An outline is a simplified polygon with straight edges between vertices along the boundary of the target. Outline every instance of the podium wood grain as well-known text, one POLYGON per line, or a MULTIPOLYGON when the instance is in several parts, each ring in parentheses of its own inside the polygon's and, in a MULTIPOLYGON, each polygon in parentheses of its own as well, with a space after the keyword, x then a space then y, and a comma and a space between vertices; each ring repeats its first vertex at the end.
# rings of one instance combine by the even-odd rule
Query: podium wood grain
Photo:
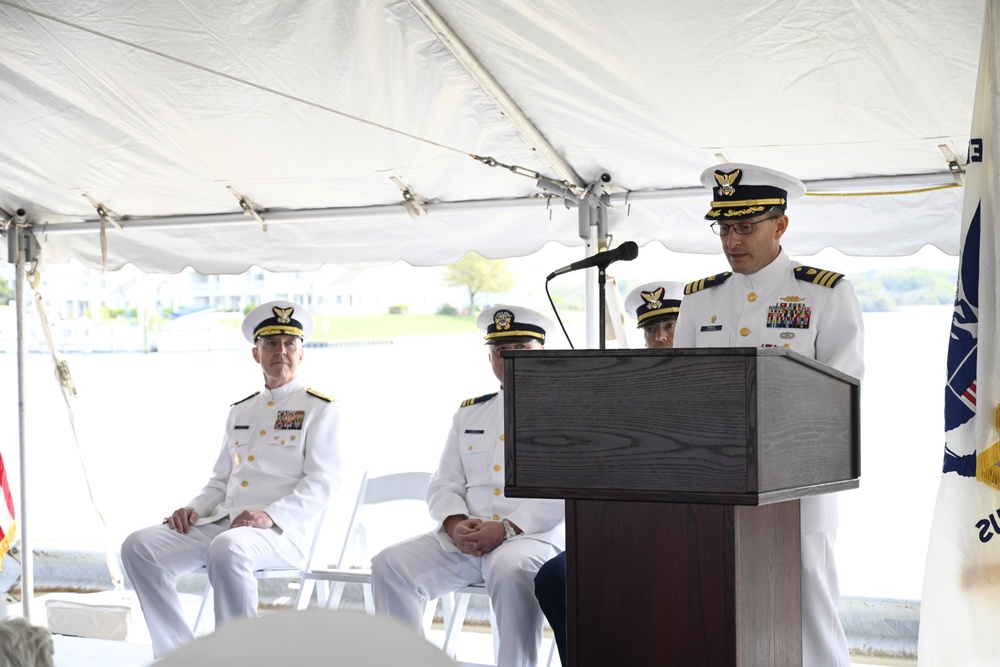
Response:
POLYGON ((568 650, 572 667, 620 665, 794 666, 801 664, 801 606, 799 497, 857 487, 860 473, 859 381, 795 353, 781 349, 727 348, 721 349, 538 351, 504 351, 506 494, 512 497, 567 498, 568 650))

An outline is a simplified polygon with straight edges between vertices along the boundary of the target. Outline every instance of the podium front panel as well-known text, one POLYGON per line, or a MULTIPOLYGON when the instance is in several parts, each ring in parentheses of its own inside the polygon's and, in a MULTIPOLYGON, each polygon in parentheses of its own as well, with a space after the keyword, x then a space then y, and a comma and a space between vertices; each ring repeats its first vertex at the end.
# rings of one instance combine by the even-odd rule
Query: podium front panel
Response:
POLYGON ((748 348, 717 349, 540 351, 504 352, 505 379, 506 493, 513 497, 543 497, 755 504, 856 487, 859 468, 857 408, 859 404, 858 381, 789 351, 748 348))

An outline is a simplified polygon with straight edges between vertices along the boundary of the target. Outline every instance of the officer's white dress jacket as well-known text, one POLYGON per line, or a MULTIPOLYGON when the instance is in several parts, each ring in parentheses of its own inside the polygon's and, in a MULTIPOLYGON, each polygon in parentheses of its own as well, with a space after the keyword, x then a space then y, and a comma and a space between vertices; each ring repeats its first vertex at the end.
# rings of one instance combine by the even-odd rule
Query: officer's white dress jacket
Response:
POLYGON ((244 510, 263 510, 269 515, 282 535, 295 544, 303 555, 307 553, 320 516, 340 482, 340 459, 338 438, 339 410, 337 403, 309 391, 296 379, 274 390, 265 389, 233 405, 228 416, 224 442, 211 478, 201 492, 187 505, 200 514, 196 525, 211 523, 227 516, 231 520, 244 510))
MULTIPOLYGON (((863 325, 860 308, 853 286, 839 274, 809 268, 792 261, 782 250, 774 261, 754 274, 721 274, 689 285, 681 305, 674 341, 675 348, 692 347, 779 347, 791 349, 859 379, 863 378, 863 325)), ((824 532, 838 528, 839 518, 835 494, 802 498, 801 503, 801 526, 803 534, 824 532)))
POLYGON ((432 477, 428 491, 428 503, 431 516, 442 524, 435 534, 441 546, 448 551, 459 551, 443 528, 443 520, 449 516, 461 514, 489 521, 499 521, 506 518, 524 532, 516 538, 531 538, 543 541, 561 549, 565 549, 564 520, 564 500, 509 498, 504 495, 504 406, 502 389, 498 394, 484 396, 464 402, 455 414, 438 469, 432 477))

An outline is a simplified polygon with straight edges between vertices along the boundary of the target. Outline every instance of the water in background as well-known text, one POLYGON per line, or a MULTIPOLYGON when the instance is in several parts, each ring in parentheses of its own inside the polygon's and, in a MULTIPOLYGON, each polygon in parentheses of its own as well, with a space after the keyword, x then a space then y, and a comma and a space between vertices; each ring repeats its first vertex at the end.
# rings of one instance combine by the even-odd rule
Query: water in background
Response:
MULTIPOLYGON (((206 481, 219 450, 228 406, 258 389, 262 378, 249 349, 237 351, 66 355, 79 393, 71 405, 97 502, 110 528, 109 540, 116 546, 129 531, 155 522, 193 497, 206 481)), ((920 597, 927 541, 943 456, 943 386, 951 307, 921 306, 896 312, 865 314, 867 372, 862 391, 862 488, 842 493, 838 554, 843 595, 913 599, 920 597)), ((308 349, 300 372, 307 385, 340 400, 345 418, 346 477, 342 497, 345 508, 352 503, 360 470, 370 469, 373 474, 435 468, 453 413, 462 399, 497 390, 480 334, 399 338, 390 343, 308 349)), ((55 542, 99 550, 104 534, 89 497, 63 398, 55 382, 49 354, 30 354, 25 397, 29 506, 18 511, 36 549, 55 542)), ((19 498, 16 356, 0 353, 0 445, 17 505, 19 498)))

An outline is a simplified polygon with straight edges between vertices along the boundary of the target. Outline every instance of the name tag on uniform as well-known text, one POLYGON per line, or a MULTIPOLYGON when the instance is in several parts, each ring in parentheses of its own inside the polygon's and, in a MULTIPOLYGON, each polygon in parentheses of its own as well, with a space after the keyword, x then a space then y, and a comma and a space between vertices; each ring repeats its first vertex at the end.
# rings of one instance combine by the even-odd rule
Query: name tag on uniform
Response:
POLYGON ((484 434, 485 430, 467 429, 465 431, 466 434, 484 434))
POLYGON ((722 331, 722 325, 708 325, 706 326, 702 326, 700 329, 701 332, 707 332, 722 331))
POLYGON ((234 428, 236 430, 245 430, 249 429, 249 425, 235 425, 234 428))

